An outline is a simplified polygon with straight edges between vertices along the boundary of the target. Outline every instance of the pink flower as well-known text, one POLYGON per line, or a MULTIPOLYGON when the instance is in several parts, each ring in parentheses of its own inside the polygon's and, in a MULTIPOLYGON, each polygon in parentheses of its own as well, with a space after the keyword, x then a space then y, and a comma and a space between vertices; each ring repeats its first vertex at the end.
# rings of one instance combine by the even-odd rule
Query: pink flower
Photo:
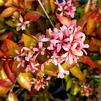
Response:
POLYGON ((45 46, 44 48, 43 43, 49 41, 49 38, 45 38, 45 36, 43 35, 41 36, 39 36, 39 41, 38 39, 39 43, 38 41, 38 46, 34 48, 33 46, 33 51, 37 54, 33 57, 35 57, 36 60, 36 58, 39 54, 44 55, 45 53, 45 46))
POLYGON ((59 70, 58 77, 59 78, 63 79, 64 78, 64 74, 69 75, 69 71, 63 69, 61 65, 59 63, 58 66, 59 70))
POLYGON ((58 6, 57 11, 60 12, 61 15, 65 15, 70 17, 73 18, 76 10, 76 7, 74 5, 73 7, 72 0, 68 0, 67 2, 64 0, 63 1, 62 3, 59 3, 58 0, 56 0, 56 5, 58 6))
POLYGON ((20 14, 19 21, 16 25, 17 26, 16 29, 17 31, 21 30, 25 30, 27 26, 28 28, 30 21, 24 21, 22 16, 20 14))
POLYGON ((84 44, 85 38, 85 34, 81 32, 80 31, 81 28, 79 27, 80 26, 76 27, 76 21, 73 21, 71 25, 69 26, 67 26, 63 25, 60 29, 56 29, 52 31, 52 30, 49 31, 50 39, 50 44, 48 48, 48 50, 54 51, 53 52, 53 56, 52 54, 51 58, 55 63, 55 65, 57 61, 58 63, 60 58, 62 62, 60 64, 64 62, 68 62, 70 64, 77 63, 77 59, 78 60, 80 56, 83 56, 83 53, 87 54, 84 48, 88 48, 89 46, 88 44, 84 44))
POLYGON ((15 60, 19 62, 18 67, 17 65, 18 69, 20 67, 26 67, 26 72, 31 71, 34 73, 35 72, 39 69, 37 68, 39 65, 40 64, 36 63, 35 58, 35 50, 33 53, 33 47, 27 48, 28 47, 24 47, 19 51, 16 50, 17 57, 16 55, 15 60))
POLYGON ((33 78, 31 83, 34 84, 34 89, 37 91, 41 90, 39 89, 44 89, 46 85, 47 87, 48 83, 49 79, 50 81, 50 77, 46 77, 48 78, 36 78, 38 79, 34 78, 33 78))
POLYGON ((58 65, 59 71, 58 76, 59 78, 63 78, 65 73, 66 74, 67 74, 68 76, 69 72, 63 69, 61 65, 64 63, 68 63, 68 65, 71 65, 77 63, 77 61, 79 58, 79 57, 84 55, 84 53, 87 54, 85 50, 85 48, 88 48, 89 46, 88 44, 84 44, 85 38, 85 34, 80 31, 81 28, 78 26, 77 28, 76 23, 76 22, 77 21, 73 20, 71 25, 69 26, 65 26, 64 24, 61 28, 60 26, 60 29, 54 28, 53 31, 50 29, 49 30, 49 45, 47 49, 52 52, 52 56, 51 54, 49 61, 48 62, 54 63, 57 67, 58 65))

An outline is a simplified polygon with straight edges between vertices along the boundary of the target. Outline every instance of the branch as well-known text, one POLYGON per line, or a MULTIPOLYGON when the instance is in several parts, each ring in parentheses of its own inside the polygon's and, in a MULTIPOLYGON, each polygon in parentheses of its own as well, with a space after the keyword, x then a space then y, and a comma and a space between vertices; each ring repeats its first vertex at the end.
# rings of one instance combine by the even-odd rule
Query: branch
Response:
POLYGON ((46 16, 50 22, 50 23, 52 26, 53 28, 54 26, 54 25, 51 20, 46 11, 40 0, 37 0, 39 3, 44 12, 46 16))

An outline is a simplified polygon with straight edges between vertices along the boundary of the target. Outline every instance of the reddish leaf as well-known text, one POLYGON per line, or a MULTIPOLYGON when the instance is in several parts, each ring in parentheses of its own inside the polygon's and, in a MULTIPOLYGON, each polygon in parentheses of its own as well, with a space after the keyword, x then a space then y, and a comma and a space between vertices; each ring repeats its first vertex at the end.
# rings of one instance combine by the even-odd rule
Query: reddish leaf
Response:
POLYGON ((27 20, 35 22, 40 18, 40 14, 37 12, 29 12, 24 16, 25 18, 25 20, 27 20))
POLYGON ((93 37, 92 39, 91 37, 90 45, 90 49, 89 47, 90 51, 95 51, 97 49, 96 46, 96 42, 93 37))
POLYGON ((0 49, 0 57, 3 57, 4 55, 4 54, 0 49))
POLYGON ((13 33, 11 32, 4 34, 0 36, 0 40, 11 39, 13 38, 13 33))
POLYGON ((96 51, 100 49, 101 45, 101 40, 99 40, 95 38, 91 38, 90 45, 90 49, 89 47, 90 51, 96 51))
POLYGON ((35 95, 34 91, 31 91, 29 92, 31 96, 34 96, 35 95))
POLYGON ((15 82, 15 74, 11 71, 11 67, 9 65, 9 61, 7 60, 6 62, 5 60, 3 64, 5 72, 10 80, 13 82, 15 82))
POLYGON ((18 45, 12 41, 8 39, 6 39, 3 44, 1 48, 3 52, 4 52, 6 56, 15 56, 15 50, 19 49, 18 48, 18 45))
POLYGON ((0 80, 0 87, 10 87, 12 84, 10 80, 8 79, 6 80, 0 80))
POLYGON ((8 80, 0 80, 0 96, 2 96, 6 95, 10 88, 12 84, 10 80, 6 79, 8 80))
POLYGON ((95 68, 96 66, 94 62, 91 58, 87 56, 83 56, 81 60, 81 62, 90 66, 91 68, 95 68))
POLYGON ((61 16, 61 15, 56 13, 56 15, 57 19, 61 22, 59 23, 69 26, 71 23, 71 19, 70 19, 67 17, 61 16))

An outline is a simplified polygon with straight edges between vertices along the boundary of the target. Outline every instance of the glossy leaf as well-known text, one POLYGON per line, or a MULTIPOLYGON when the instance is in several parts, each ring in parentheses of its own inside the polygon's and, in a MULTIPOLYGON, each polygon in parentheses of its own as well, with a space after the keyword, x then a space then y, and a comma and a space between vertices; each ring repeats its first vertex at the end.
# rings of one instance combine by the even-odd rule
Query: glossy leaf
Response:
POLYGON ((91 58, 87 56, 83 56, 81 60, 81 62, 90 66, 91 68, 95 68, 96 66, 94 62, 91 58))
POLYGON ((87 23, 87 27, 86 34, 88 35, 93 34, 91 33, 95 30, 96 20, 95 19, 89 18, 89 19, 87 23))
POLYGON ((0 40, 4 41, 4 40, 8 39, 12 40, 10 39, 13 39, 14 34, 11 32, 7 33, 6 33, 0 36, 0 40))
POLYGON ((17 81, 20 85, 22 87, 30 91, 31 89, 32 84, 31 83, 31 77, 30 73, 20 73, 17 79, 17 81))
POLYGON ((85 6, 85 13, 87 13, 91 8, 91 0, 88 0, 87 4, 85 6))
POLYGON ((44 0, 46 12, 49 13, 50 13, 51 10, 50 5, 50 1, 48 0, 44 0))
POLYGON ((3 44, 1 48, 4 53, 8 56, 15 56, 16 55, 15 50, 18 50, 19 49, 17 44, 12 41, 8 39, 6 39, 3 44))
POLYGON ((31 9, 32 1, 33 0, 24 0, 24 5, 26 9, 31 9))
POLYGON ((0 57, 3 57, 4 55, 4 54, 0 49, 0 57))
POLYGON ((10 81, 11 80, 0 80, 0 96, 3 96, 7 94, 10 89, 10 88, 12 84, 10 81))
POLYGON ((0 18, 3 18, 11 16, 17 9, 16 7, 10 7, 8 8, 7 8, 0 14, 0 18))
POLYGON ((50 0, 50 4, 52 12, 54 13, 55 9, 55 4, 54 0, 50 0))
POLYGON ((56 13, 56 16, 58 20, 59 20, 61 24, 69 26, 71 24, 71 20, 67 17, 65 17, 61 15, 56 13))
POLYGON ((3 6, 4 5, 4 1, 2 0, 0 0, 0 6, 3 6))
POLYGON ((7 0, 5 4, 6 7, 12 6, 13 4, 13 0, 7 0))
POLYGON ((52 63, 48 64, 46 64, 44 68, 45 71, 48 75, 53 76, 57 76, 58 68, 57 66, 56 66, 52 63))
POLYGON ((18 101, 18 100, 17 96, 13 93, 10 93, 6 101, 18 101))
POLYGON ((40 13, 39 13, 35 11, 33 12, 27 12, 25 16, 24 16, 26 20, 34 22, 38 21, 38 20, 40 17, 41 16, 40 13))
POLYGON ((73 94, 76 95, 78 94, 76 93, 78 93, 80 89, 78 84, 76 83, 74 86, 73 90, 73 94))
POLYGON ((78 68, 80 67, 75 66, 71 68, 70 71, 72 74, 73 75, 82 81, 85 81, 86 80, 84 75, 80 69, 78 68))
POLYGON ((70 78, 68 78, 66 85, 66 91, 68 91, 72 86, 72 79, 70 78))
POLYGON ((22 40, 24 41, 24 45, 25 47, 36 46, 37 42, 37 41, 35 37, 32 38, 32 37, 25 34, 22 35, 22 40))
POLYGON ((9 61, 4 61, 3 65, 5 73, 6 73, 9 79, 13 82, 15 82, 15 75, 12 71, 10 66, 9 61))
POLYGON ((0 70, 0 78, 6 80, 4 79, 8 79, 8 78, 3 68, 0 70))

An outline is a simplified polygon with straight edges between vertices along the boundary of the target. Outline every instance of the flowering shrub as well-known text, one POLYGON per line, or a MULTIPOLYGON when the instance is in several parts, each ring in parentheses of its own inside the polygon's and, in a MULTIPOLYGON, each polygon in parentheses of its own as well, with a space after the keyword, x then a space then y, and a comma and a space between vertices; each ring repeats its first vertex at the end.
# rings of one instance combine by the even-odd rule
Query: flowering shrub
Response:
POLYGON ((35 101, 41 101, 43 98, 43 101, 48 101, 52 100, 57 101, 83 101, 83 99, 86 101, 98 101, 100 98, 100 80, 101 76, 100 75, 101 71, 100 66, 101 68, 101 44, 100 46, 101 40, 101 10, 99 4, 100 4, 99 0, 89 0, 86 2, 75 0, 41 0, 5 0, 7 1, 0 0, 0 42, 1 40, 0 47, 0 96, 1 96, 0 100, 15 101, 28 101, 26 100, 35 101))

